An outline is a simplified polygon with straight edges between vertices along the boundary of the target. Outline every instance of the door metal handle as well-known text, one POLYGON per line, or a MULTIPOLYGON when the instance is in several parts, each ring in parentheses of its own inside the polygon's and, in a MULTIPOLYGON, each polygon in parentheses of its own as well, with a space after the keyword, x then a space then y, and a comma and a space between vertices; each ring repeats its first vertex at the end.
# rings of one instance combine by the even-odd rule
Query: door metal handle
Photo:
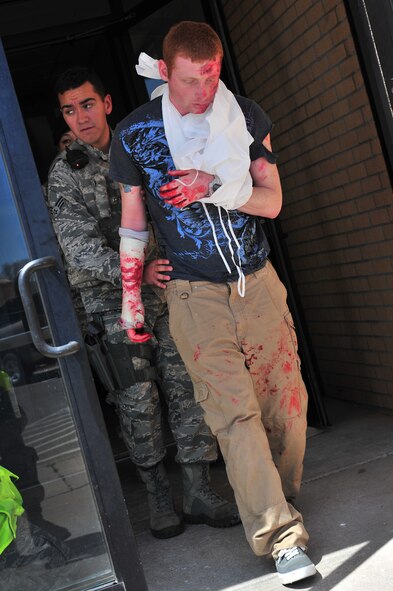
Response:
POLYGON ((64 357, 76 353, 80 348, 80 344, 76 341, 70 341, 69 343, 59 346, 53 346, 48 344, 44 339, 32 293, 30 281, 32 274, 40 270, 56 266, 56 259, 51 256, 46 256, 29 262, 20 270, 18 278, 18 285, 21 298, 33 342, 37 350, 43 355, 50 358, 64 357))

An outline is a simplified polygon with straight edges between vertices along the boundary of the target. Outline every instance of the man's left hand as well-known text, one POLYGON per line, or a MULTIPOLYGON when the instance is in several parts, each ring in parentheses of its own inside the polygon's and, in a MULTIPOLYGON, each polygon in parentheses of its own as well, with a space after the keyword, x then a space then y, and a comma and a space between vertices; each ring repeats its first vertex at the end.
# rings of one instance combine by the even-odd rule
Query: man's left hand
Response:
POLYGON ((214 175, 209 174, 195 169, 190 169, 186 170, 180 170, 168 171, 168 175, 178 178, 160 187, 160 196, 168 203, 178 208, 183 208, 205 197, 208 193, 209 187, 209 183, 214 179, 214 175))
POLYGON ((153 285, 165 289, 166 287, 166 283, 171 279, 170 275, 166 275, 165 273, 172 271, 173 267, 170 265, 170 261, 166 259, 157 259, 147 262, 144 267, 143 278, 143 282, 149 285, 153 285))
POLYGON ((143 328, 131 328, 133 329, 128 329, 126 330, 129 340, 134 343, 144 343, 148 341, 152 338, 152 334, 145 332, 143 328))

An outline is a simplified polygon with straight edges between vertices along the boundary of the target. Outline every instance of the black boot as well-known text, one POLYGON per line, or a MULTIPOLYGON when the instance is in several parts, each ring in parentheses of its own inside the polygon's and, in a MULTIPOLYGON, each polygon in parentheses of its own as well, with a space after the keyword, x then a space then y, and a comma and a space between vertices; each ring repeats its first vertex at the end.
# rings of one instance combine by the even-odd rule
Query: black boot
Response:
POLYGON ((240 522, 240 518, 236 504, 227 501, 211 489, 210 484, 209 465, 206 461, 201 463, 185 464, 181 464, 183 480, 183 515, 186 523, 203 524, 218 528, 229 527, 236 525, 240 522))
POLYGON ((150 528, 153 536, 160 539, 164 539, 176 536, 180 534, 184 531, 184 524, 175 511, 173 503, 170 485, 165 469, 162 462, 148 469, 138 467, 138 471, 147 489, 150 514, 150 528))

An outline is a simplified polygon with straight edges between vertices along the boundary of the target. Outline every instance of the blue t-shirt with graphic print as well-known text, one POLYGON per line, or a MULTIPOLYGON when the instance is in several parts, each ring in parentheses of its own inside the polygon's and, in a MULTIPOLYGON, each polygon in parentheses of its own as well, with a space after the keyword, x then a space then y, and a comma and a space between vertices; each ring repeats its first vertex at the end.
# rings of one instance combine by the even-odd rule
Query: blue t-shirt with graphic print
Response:
MULTIPOLYGON (((170 273, 171 279, 186 279, 190 281, 208 281, 219 283, 237 281, 238 275, 232 256, 237 264, 239 256, 242 269, 245 275, 256 271, 263 266, 270 249, 264 233, 261 219, 236 210, 226 211, 221 208, 221 222, 218 207, 206 203, 210 219, 214 225, 217 241, 231 270, 229 273, 218 251, 211 226, 201 203, 196 202, 181 210, 167 203, 160 197, 159 188, 174 179, 166 173, 175 168, 168 146, 163 123, 161 96, 135 110, 118 124, 113 135, 110 156, 110 176, 121 184, 144 187, 147 206, 154 226, 161 257, 169 260, 174 270, 170 273), (231 233, 228 216, 239 247, 232 238, 230 245, 222 227, 224 223, 227 234, 231 233), (230 252, 231 245, 234 253, 230 252)), ((253 101, 239 96, 235 96, 244 114, 248 130, 254 139, 250 147, 251 162, 263 156, 273 164, 277 157, 261 144, 273 125, 265 112, 253 101)))

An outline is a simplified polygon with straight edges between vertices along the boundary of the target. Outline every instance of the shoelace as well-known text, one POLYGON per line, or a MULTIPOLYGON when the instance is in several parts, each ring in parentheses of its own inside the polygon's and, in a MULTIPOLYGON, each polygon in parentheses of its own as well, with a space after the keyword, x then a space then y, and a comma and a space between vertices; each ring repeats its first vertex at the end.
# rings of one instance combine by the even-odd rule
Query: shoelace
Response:
POLYGON ((200 490, 201 495, 207 499, 211 504, 212 506, 217 505, 221 505, 224 501, 223 497, 222 497, 214 491, 208 486, 206 487, 202 487, 200 490))
POLYGON ((219 505, 223 503, 224 499, 211 488, 208 476, 208 470, 207 466, 203 466, 202 470, 201 481, 200 493, 202 493, 205 498, 212 503, 212 505, 218 504, 219 505))
POLYGON ((172 505, 170 500, 167 495, 161 494, 155 497, 156 501, 157 510, 160 514, 161 513, 167 512, 172 510, 172 505))
POLYGON ((169 490, 164 488, 162 485, 163 484, 158 474, 154 473, 154 474, 149 475, 151 480, 154 484, 158 494, 154 495, 153 494, 153 498, 156 502, 156 508, 159 513, 170 511, 172 510, 172 505, 169 490))
POLYGON ((300 550, 305 550, 301 547, 290 547, 292 548, 288 548, 280 550, 278 555, 277 562, 281 562, 284 558, 287 560, 289 560, 299 554, 300 554, 300 550))

